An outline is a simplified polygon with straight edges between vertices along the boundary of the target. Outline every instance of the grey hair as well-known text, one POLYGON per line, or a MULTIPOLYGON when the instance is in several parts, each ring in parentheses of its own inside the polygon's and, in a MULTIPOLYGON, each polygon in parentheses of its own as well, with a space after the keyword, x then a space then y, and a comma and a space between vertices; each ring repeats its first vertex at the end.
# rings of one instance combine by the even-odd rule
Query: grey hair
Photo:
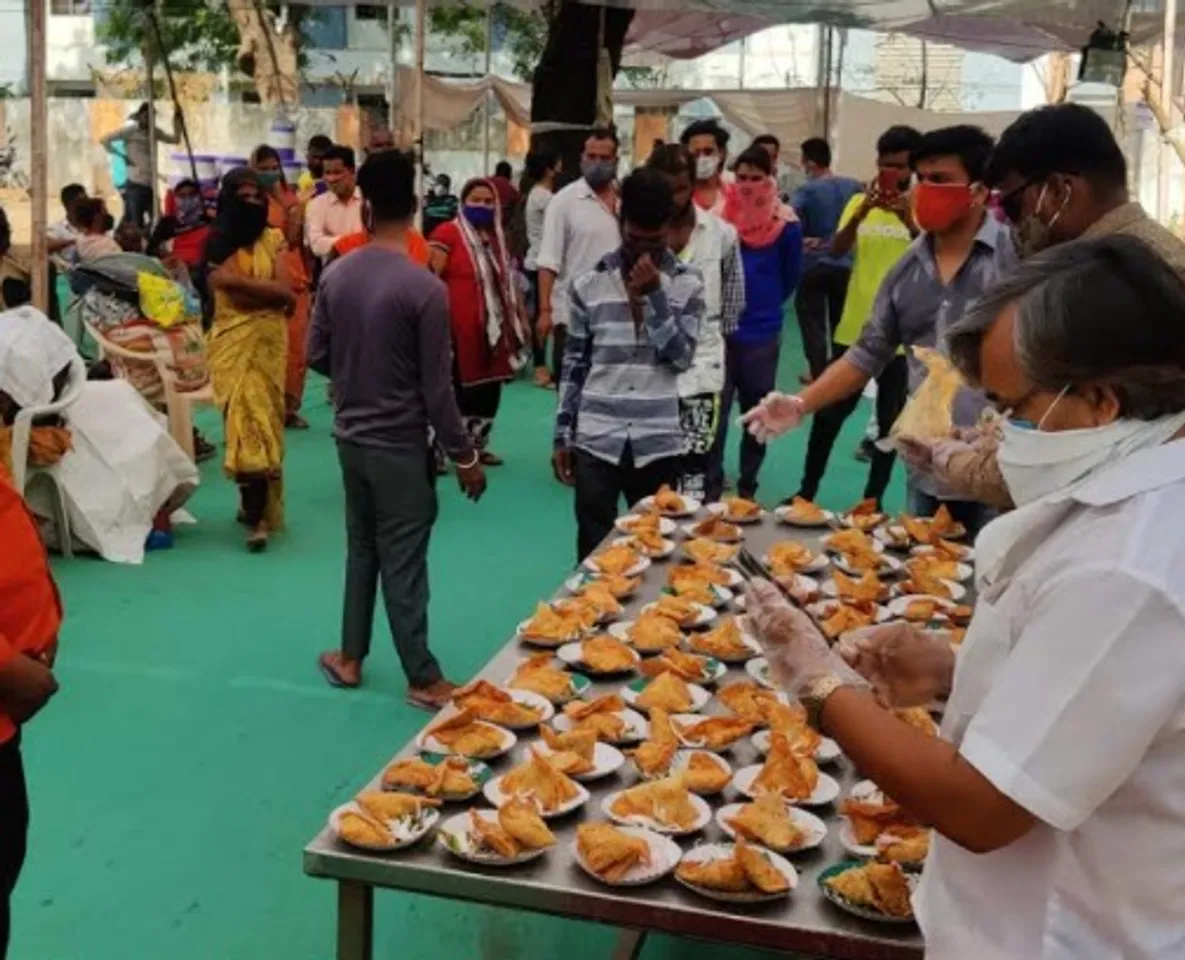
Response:
POLYGON ((1185 282, 1152 247, 1132 237, 1117 235, 1095 240, 1081 240, 1062 244, 1021 262, 982 297, 975 301, 946 334, 946 345, 955 366, 972 384, 981 382, 980 349, 985 334, 1008 306, 1016 307, 1013 346, 1021 370, 1036 387, 1051 391, 1088 385, 1108 385, 1117 393, 1123 417, 1148 420, 1185 410, 1185 282))

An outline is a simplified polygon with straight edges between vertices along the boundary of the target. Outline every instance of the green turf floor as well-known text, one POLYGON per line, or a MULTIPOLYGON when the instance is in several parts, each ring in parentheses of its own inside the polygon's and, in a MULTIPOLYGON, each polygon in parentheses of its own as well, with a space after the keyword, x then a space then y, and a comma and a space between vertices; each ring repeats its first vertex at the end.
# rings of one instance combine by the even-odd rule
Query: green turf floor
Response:
MULTIPOLYGON (((83 558, 54 564, 68 613, 58 664, 61 692, 24 734, 33 811, 29 858, 14 900, 13 960, 329 960, 333 955, 334 887, 301 874, 301 850, 334 805, 348 798, 426 719, 403 703, 404 683, 381 615, 364 690, 348 694, 328 689, 314 667, 317 653, 336 644, 343 565, 342 498, 323 381, 313 378, 306 396, 311 431, 291 435, 286 468, 289 529, 265 556, 247 556, 234 520, 234 490, 209 463, 192 507, 201 525, 180 531, 174 551, 151 555, 142 567, 117 566, 83 558)), ((489 495, 476 507, 461 498, 451 477, 441 481, 441 514, 432 543, 432 643, 451 677, 463 681, 494 653, 537 599, 549 593, 571 562, 575 539, 569 492, 552 481, 548 462, 555 394, 517 383, 507 390, 493 444, 508 465, 491 473, 489 495)), ((404 960, 544 960, 607 957, 615 933, 605 927, 393 893, 377 896, 377 957, 404 960)), ((840 508, 858 500, 867 470, 851 457, 867 416, 866 405, 851 419, 835 451, 822 502, 840 508)), ((763 472, 762 498, 772 502, 797 487, 805 436, 800 434, 775 444, 763 472)), ((764 955, 655 936, 646 945, 643 960, 760 960, 764 955)), ((799 348, 788 341, 779 385, 795 389, 799 348)), ((901 506, 899 475, 888 505, 901 506)))

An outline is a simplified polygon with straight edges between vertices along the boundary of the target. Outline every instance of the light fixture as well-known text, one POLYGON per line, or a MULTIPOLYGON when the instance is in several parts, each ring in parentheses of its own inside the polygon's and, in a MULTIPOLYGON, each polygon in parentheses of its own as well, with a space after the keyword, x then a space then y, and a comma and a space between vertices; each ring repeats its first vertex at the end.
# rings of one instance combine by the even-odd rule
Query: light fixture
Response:
POLYGON ((1107 84, 1116 87, 1122 86, 1126 68, 1128 32, 1110 29, 1100 20, 1097 27, 1091 34, 1085 47, 1082 48, 1078 79, 1083 82, 1107 84))

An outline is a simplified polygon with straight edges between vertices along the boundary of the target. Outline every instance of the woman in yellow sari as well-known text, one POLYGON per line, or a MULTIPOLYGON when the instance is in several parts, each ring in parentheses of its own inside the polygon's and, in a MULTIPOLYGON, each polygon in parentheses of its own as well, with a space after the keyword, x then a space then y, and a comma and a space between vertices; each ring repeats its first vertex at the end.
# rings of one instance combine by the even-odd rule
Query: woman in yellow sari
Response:
POLYGON ((239 485, 241 500, 239 520, 249 528, 247 548, 256 553, 267 546, 269 533, 283 524, 282 468, 284 441, 287 316, 296 301, 285 263, 283 233, 267 226, 266 192, 256 173, 241 167, 224 176, 219 196, 217 217, 205 250, 214 299, 214 322, 209 334, 209 362, 216 403, 225 420, 225 471, 239 485))
POLYGON ((310 272, 305 261, 303 246, 304 222, 304 206, 295 190, 286 182, 279 153, 269 145, 259 145, 251 155, 251 165, 263 184, 267 195, 268 211, 268 226, 282 231, 288 247, 283 255, 296 298, 295 306, 288 317, 288 350, 285 389, 286 411, 286 427, 305 431, 310 425, 300 414, 307 372, 307 339, 311 305, 310 272))

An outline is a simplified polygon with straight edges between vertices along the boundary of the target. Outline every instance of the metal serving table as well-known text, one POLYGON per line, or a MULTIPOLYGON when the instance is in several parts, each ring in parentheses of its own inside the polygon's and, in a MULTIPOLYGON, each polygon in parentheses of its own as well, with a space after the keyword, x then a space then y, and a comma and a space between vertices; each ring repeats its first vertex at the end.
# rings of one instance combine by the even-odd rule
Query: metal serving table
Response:
MULTIPOLYGON (((820 849, 788 857, 799 872, 798 888, 779 902, 753 906, 732 906, 700 897, 669 878, 641 888, 615 888, 596 883, 575 862, 572 849, 577 825, 585 819, 602 819, 602 798, 637 781, 636 772, 628 762, 617 774, 585 785, 593 797, 583 808, 567 817, 548 822, 560 842, 542 858, 514 868, 494 868, 472 865, 453 856, 431 837, 412 848, 389 854, 371 854, 340 844, 326 827, 304 849, 304 873, 338 882, 337 960, 373 960, 373 895, 376 887, 600 922, 623 928, 613 960, 637 958, 645 934, 652 931, 837 960, 922 960, 923 941, 916 927, 873 923, 845 913, 824 898, 815 881, 820 870, 848 857, 837 836, 839 821, 834 807, 812 810, 828 823, 829 833, 820 849)), ((759 557, 778 540, 795 539, 816 547, 823 531, 799 529, 777 524, 772 517, 744 528, 747 548, 759 557)), ((520 661, 536 651, 511 640, 477 676, 499 685, 507 681, 520 661)), ((625 618, 632 618, 661 591, 670 561, 656 561, 643 578, 642 587, 626 606, 625 618)), ((734 771, 761 759, 746 737, 726 755, 734 771)), ((842 798, 858 778, 846 757, 823 768, 840 782, 842 798)), ((713 820, 699 836, 675 839, 685 851, 701 839, 713 842, 728 839, 713 820)), ((518 763, 528 738, 520 733, 520 745, 510 754, 489 763, 499 776, 518 763)), ((714 811, 724 804, 744 800, 730 786, 720 796, 707 798, 714 811)), ((743 668, 732 667, 716 686, 751 679, 743 668)), ((594 683, 588 698, 620 689, 623 683, 594 683)), ((715 699, 702 712, 706 715, 723 712, 715 699)), ((397 758, 416 754, 414 742, 405 746, 397 758)), ((534 600, 524 599, 524 617, 533 609, 534 600)), ((381 772, 368 785, 377 790, 381 772)), ((480 796, 467 805, 486 805, 480 796)), ((449 805, 445 811, 463 809, 465 805, 449 805)))

